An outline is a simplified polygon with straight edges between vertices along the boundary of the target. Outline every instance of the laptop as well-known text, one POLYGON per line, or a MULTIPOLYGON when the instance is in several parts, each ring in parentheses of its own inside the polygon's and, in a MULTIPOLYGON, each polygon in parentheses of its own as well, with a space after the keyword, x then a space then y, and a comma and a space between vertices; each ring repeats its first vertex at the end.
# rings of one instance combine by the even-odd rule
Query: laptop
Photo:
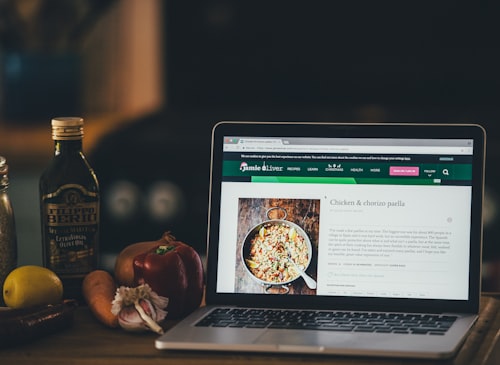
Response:
POLYGON ((156 340, 155 347, 164 350, 200 350, 399 357, 410 358, 449 358, 457 352, 478 317, 481 279, 482 210, 486 132, 479 125, 302 123, 295 122, 220 122, 213 129, 212 144, 207 263, 206 303, 156 340))

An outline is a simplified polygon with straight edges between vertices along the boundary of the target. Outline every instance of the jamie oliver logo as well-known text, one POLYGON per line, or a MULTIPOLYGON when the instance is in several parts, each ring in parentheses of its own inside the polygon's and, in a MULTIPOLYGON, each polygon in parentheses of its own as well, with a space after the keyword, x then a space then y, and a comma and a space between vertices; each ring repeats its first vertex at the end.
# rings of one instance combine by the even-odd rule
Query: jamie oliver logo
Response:
POLYGON ((266 164, 266 162, 263 162, 261 166, 256 164, 252 165, 248 165, 245 161, 240 164, 240 170, 241 172, 252 171, 261 171, 270 172, 279 171, 283 171, 283 167, 281 166, 274 166, 270 164, 266 164))

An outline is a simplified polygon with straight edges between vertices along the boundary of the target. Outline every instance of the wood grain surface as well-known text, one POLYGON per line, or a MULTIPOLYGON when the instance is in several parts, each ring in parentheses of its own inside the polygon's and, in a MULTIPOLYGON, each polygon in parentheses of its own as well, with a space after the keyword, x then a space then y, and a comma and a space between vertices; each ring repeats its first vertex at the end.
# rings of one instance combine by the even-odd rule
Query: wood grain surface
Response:
MULTIPOLYGON (((110 329, 105 327, 94 318, 86 306, 77 308, 73 326, 69 329, 24 345, 0 350, 0 363, 7 365, 13 364, 20 365, 69 365, 112 365, 116 364, 127 365, 174 364, 178 365, 191 364, 201 365, 206 364, 220 365, 229 364, 248 364, 259 365, 282 364, 290 365, 306 363, 309 365, 324 364, 353 365, 363 364, 370 365, 392 365, 399 364, 422 365, 428 364, 441 365, 497 365, 500 358, 500 294, 490 294, 482 296, 480 317, 456 357, 448 360, 438 361, 360 357, 328 356, 288 354, 226 353, 219 352, 173 351, 162 351, 155 349, 154 344, 157 335, 151 332, 141 333, 126 332, 120 329, 110 329)), ((169 321, 163 326, 167 329, 173 326, 175 322, 169 321)))

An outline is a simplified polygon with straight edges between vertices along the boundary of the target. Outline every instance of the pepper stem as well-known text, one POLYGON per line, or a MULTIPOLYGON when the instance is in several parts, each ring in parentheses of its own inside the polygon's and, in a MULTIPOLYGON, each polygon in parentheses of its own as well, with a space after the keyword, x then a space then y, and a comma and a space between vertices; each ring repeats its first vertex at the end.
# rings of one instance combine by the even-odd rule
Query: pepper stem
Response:
POLYGON ((156 254, 163 255, 169 252, 174 250, 175 248, 175 246, 171 245, 162 245, 158 247, 157 248, 155 252, 156 254))
POLYGON ((134 306, 137 311, 141 317, 151 329, 155 332, 159 334, 163 334, 163 329, 148 315, 146 313, 139 303, 139 300, 135 300, 137 301, 134 301, 134 306))

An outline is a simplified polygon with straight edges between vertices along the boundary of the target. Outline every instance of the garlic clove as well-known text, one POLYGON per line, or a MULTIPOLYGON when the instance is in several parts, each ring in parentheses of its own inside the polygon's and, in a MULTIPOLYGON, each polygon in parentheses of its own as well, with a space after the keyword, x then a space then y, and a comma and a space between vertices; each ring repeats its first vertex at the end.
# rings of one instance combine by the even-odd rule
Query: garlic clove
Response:
POLYGON ((125 329, 129 331, 133 331, 140 332, 144 331, 149 330, 149 328, 135 308, 135 307, 131 306, 127 306, 122 308, 118 315, 118 321, 120 326, 125 329))
POLYGON ((152 320, 156 321, 157 319, 156 312, 155 308, 149 300, 145 299, 140 299, 138 302, 141 307, 148 316, 151 317, 152 320))

